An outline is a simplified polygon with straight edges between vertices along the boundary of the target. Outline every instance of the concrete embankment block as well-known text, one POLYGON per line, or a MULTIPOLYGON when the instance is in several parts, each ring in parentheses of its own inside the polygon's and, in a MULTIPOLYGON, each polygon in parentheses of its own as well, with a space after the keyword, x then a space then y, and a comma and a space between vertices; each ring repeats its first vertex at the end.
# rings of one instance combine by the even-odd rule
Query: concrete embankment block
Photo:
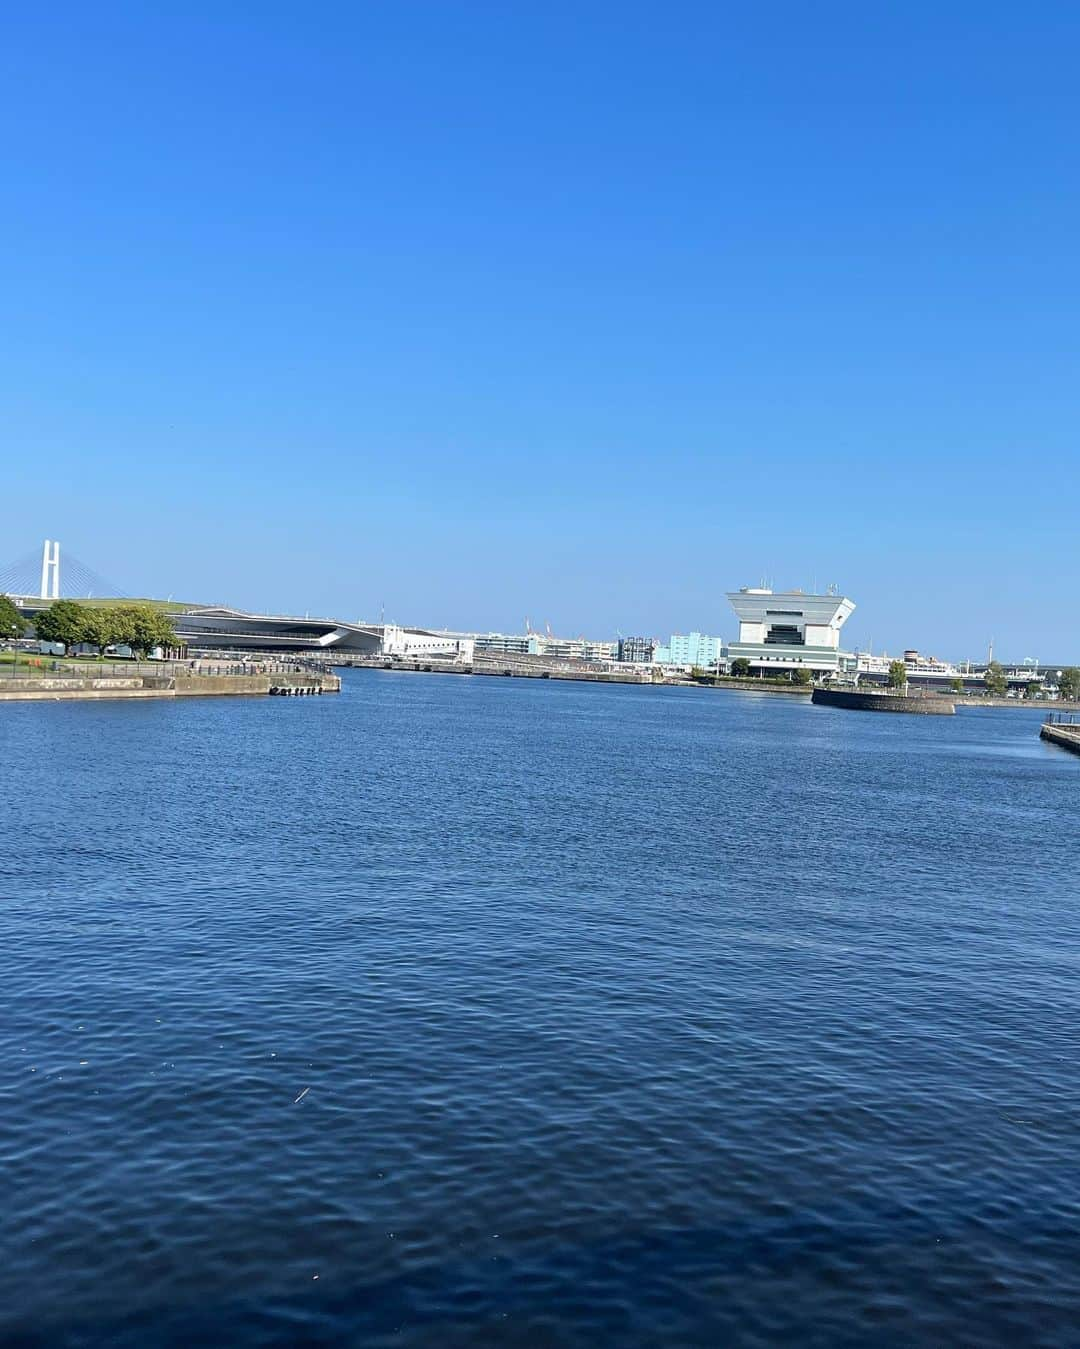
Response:
POLYGON ((955 715, 955 706, 951 701, 934 695, 924 697, 876 692, 819 688, 813 691, 812 700, 813 704, 849 710, 856 710, 891 713, 906 713, 920 715, 955 715))
POLYGON ((256 694, 268 694, 271 680, 269 675, 195 675, 179 676, 175 681, 175 691, 177 696, 256 694))

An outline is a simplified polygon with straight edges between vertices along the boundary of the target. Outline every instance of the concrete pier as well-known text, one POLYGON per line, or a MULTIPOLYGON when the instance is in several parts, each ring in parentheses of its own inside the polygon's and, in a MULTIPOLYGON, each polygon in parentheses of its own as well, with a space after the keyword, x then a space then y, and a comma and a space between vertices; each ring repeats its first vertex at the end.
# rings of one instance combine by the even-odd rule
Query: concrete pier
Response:
POLYGON ((1042 725, 1039 738, 1076 754, 1080 754, 1080 723, 1049 720, 1042 725))

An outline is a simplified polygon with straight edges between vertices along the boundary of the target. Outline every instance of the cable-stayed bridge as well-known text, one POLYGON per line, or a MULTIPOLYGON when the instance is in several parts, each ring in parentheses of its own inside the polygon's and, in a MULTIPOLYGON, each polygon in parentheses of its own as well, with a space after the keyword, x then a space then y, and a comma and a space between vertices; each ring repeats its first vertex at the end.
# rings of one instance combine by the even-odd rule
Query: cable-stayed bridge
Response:
MULTIPOLYGON (((196 652, 331 654, 370 656, 379 654, 416 653, 456 654, 465 644, 472 650, 467 637, 388 625, 341 621, 336 619, 257 614, 225 606, 169 605, 170 616, 179 643, 196 652)), ((59 542, 46 540, 40 549, 0 568, 0 594, 7 594, 27 618, 31 619, 57 599, 90 600, 126 600, 130 597, 67 551, 62 556, 59 542)))
POLYGON ((64 553, 62 566, 60 543, 54 540, 45 540, 41 550, 35 550, 0 568, 0 594, 5 594, 18 604, 63 598, 72 599, 128 599, 125 593, 69 552, 64 553))

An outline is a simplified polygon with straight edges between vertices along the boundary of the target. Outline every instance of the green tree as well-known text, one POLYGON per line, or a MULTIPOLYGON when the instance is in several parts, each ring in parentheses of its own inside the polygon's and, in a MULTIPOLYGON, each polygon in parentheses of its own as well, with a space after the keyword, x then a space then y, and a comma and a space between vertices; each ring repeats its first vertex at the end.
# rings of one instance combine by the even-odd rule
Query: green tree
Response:
POLYGON ((83 635, 81 640, 97 647, 99 656, 103 656, 106 648, 125 640, 122 612, 110 607, 88 606, 83 611, 83 635))
POLYGON ((157 647, 167 647, 176 644, 176 636, 172 623, 164 613, 151 605, 129 606, 124 612, 127 625, 123 640, 138 654, 144 656, 157 647))
POLYGON ((1059 693, 1062 698, 1074 701, 1080 698, 1080 668, 1074 667, 1068 667, 1062 671, 1058 681, 1059 693))
POLYGON ((0 594, 0 638, 5 640, 22 635, 25 630, 25 620, 13 601, 6 595, 0 594))
POLYGON ((985 689, 987 693, 993 696, 1003 696, 1008 690, 1008 681, 1001 663, 992 660, 984 673, 983 680, 985 689))
POLYGON ((907 666, 903 660, 892 660, 888 668, 888 686, 893 689, 900 690, 906 687, 908 680, 907 666))
POLYGON ((108 609, 109 621, 111 625, 111 636, 108 645, 130 645, 134 651, 134 642, 136 635, 136 620, 131 606, 116 606, 108 609))
POLYGON ((803 668, 793 671, 792 678, 792 682, 797 685, 804 686, 809 685, 812 681, 812 675, 810 670, 803 668))
POLYGON ((745 657, 737 657, 731 662, 730 671, 732 676, 740 678, 750 677, 751 671, 750 661, 745 657))
POLYGON ((1029 681, 1026 686, 1025 691, 1025 697, 1032 700, 1041 690, 1042 686, 1040 682, 1036 681, 1029 681))
POLYGON ((954 677, 949 680, 951 690, 956 694, 962 694, 964 691, 964 687, 963 680, 959 677, 954 677))
POLYGON ((40 641, 61 643, 70 650, 71 646, 87 639, 85 635, 85 615, 87 611, 78 603, 68 600, 56 600, 53 604, 36 615, 33 621, 36 635, 40 641))

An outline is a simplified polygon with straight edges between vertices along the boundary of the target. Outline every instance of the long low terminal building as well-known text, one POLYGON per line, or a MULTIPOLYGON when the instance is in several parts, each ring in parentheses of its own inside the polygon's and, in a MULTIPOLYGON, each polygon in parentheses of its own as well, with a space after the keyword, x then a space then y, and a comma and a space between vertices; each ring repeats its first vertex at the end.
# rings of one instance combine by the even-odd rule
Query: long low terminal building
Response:
POLYGON ((447 658, 472 659, 472 641, 461 636, 383 623, 351 623, 333 619, 256 614, 225 606, 190 609, 171 615, 179 641, 194 650, 273 652, 319 656, 439 656, 447 658))

